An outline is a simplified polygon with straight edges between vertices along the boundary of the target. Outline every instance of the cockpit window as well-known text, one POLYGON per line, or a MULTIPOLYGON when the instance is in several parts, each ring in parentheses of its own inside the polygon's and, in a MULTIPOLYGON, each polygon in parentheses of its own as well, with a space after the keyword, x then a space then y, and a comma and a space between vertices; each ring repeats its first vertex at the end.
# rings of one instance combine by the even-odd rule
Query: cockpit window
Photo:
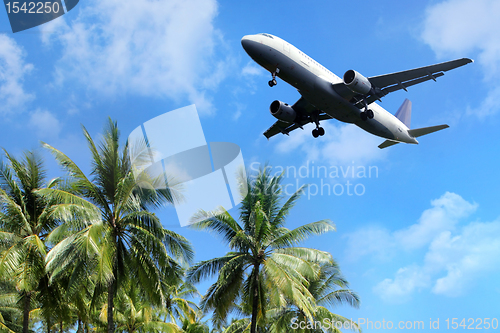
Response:
POLYGON ((270 35, 265 33, 260 33, 260 35, 262 35, 272 39, 274 37, 270 35))

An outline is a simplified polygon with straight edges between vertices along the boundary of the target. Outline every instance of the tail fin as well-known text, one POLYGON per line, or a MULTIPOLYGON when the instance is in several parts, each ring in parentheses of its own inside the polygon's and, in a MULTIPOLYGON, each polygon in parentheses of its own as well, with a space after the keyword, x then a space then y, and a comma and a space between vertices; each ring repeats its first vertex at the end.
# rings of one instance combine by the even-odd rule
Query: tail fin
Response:
MULTIPOLYGON (((400 107, 395 115, 399 120, 409 128, 410 128, 411 116, 411 112, 412 104, 410 100, 406 99, 400 107)), ((447 124, 442 125, 413 129, 408 130, 408 134, 414 138, 415 138, 429 134, 449 127, 447 124)), ((381 149, 397 144, 400 141, 387 140, 378 146, 381 149)), ((415 141, 411 143, 419 143, 415 141)))
POLYGON ((411 118, 412 101, 405 99, 403 103, 400 107, 395 115, 396 119, 397 118, 404 124, 409 128, 410 128, 411 118))
POLYGON ((415 138, 435 132, 449 127, 449 126, 445 124, 443 125, 442 125, 427 127, 410 130, 408 132, 411 136, 415 137, 415 138))

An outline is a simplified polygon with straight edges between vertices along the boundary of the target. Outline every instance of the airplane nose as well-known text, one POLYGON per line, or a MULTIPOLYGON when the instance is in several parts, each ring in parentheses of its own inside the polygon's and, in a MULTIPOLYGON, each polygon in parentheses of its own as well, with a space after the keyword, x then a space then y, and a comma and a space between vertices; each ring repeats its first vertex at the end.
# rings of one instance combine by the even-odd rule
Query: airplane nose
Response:
POLYGON ((250 38, 250 35, 245 35, 241 40, 242 47, 247 51, 249 49, 252 42, 250 38))
POLYGON ((256 41, 255 36, 251 35, 245 35, 241 40, 242 47, 243 47, 247 54, 251 56, 252 58, 257 52, 258 54, 258 47, 259 43, 256 41))

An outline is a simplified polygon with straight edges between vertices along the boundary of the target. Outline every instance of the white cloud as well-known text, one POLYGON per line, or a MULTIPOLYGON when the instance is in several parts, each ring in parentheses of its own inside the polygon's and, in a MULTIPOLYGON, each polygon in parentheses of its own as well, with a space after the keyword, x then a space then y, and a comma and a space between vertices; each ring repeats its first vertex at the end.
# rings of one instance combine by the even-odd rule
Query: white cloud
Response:
POLYGON ((411 253, 415 256, 415 250, 421 248, 425 249, 425 254, 421 258, 421 263, 414 262, 398 269, 393 278, 385 278, 374 287, 373 291, 385 301, 393 303, 401 303, 410 300, 414 292, 429 290, 436 294, 447 296, 456 296, 464 294, 485 272, 497 271, 500 264, 500 220, 488 223, 482 222, 472 222, 460 227, 460 222, 471 215, 477 209, 477 204, 468 202, 456 194, 447 192, 439 198, 431 202, 432 207, 423 212, 418 222, 406 228, 391 232, 386 229, 380 228, 366 227, 348 235, 347 252, 351 260, 370 255, 378 259, 392 256, 393 260, 401 260, 401 255, 411 253))
POLYGON ((394 279, 384 279, 372 289, 384 300, 391 303, 401 303, 410 300, 413 292, 429 289, 435 294, 451 297, 463 295, 477 283, 485 274, 497 271, 500 264, 500 221, 486 223, 475 222, 467 225, 454 235, 449 231, 444 231, 436 236, 429 247, 422 265, 411 264, 398 270, 394 279))
POLYGON ((353 161, 360 165, 364 165, 369 164, 374 161, 382 159, 386 156, 387 150, 381 150, 377 147, 384 139, 372 135, 352 124, 344 124, 337 126, 331 126, 329 133, 330 137, 321 149, 321 156, 332 164, 347 164, 353 161))
POLYGON ((414 291, 418 291, 428 287, 430 283, 430 276, 423 271, 422 268, 416 265, 412 265, 407 267, 401 268, 398 270, 394 279, 385 279, 374 287, 374 292, 380 296, 384 300, 393 303, 403 303, 410 300, 411 295, 414 291))
POLYGON ((54 114, 47 110, 38 109, 31 113, 29 121, 29 126, 34 129, 39 139, 57 138, 61 130, 61 124, 59 120, 54 116, 54 114))
POLYGON ((241 72, 243 76, 260 76, 266 73, 263 69, 255 64, 254 61, 250 61, 243 67, 241 72))
POLYGON ((400 230, 394 232, 394 236, 397 243, 403 248, 409 250, 419 248, 428 244, 442 231, 454 230, 456 225, 460 219, 468 216, 477 209, 477 205, 469 203, 460 196, 454 193, 446 192, 443 196, 438 199, 431 201, 432 208, 425 210, 417 223, 412 225, 407 228, 400 230))
POLYGON ((116 0, 102 1, 92 0, 87 5, 80 7, 78 17, 68 25, 60 23, 57 27, 62 33, 43 37, 46 44, 58 42, 63 45, 63 55, 56 68, 56 77, 59 83, 69 80, 77 80, 90 89, 105 94, 125 94, 130 93, 145 96, 167 97, 177 100, 186 98, 195 103, 201 112, 209 113, 214 110, 210 99, 206 94, 207 89, 215 89, 230 70, 226 67, 234 66, 229 57, 221 61, 213 59, 218 49, 225 49, 220 33, 214 28, 212 22, 217 13, 217 5, 215 0, 202 0, 184 1, 180 0, 160 1, 147 0, 127 1, 116 0))
POLYGON ((350 165, 354 162, 357 165, 361 165, 366 166, 378 160, 384 159, 388 151, 382 150, 376 147, 384 140, 380 138, 372 135, 352 124, 334 124, 337 120, 324 121, 320 124, 325 130, 325 136, 314 139, 310 133, 314 127, 311 123, 302 130, 298 129, 290 133, 290 136, 282 136, 277 140, 276 151, 280 153, 294 153, 298 150, 302 150, 306 155, 307 160, 314 160, 318 162, 323 162, 333 165, 350 165))
POLYGON ((17 44, 14 40, 1 33, 0 36, 0 114, 4 114, 9 113, 15 110, 19 112, 27 102, 35 97, 31 94, 25 92, 23 85, 24 77, 32 71, 34 65, 25 63, 25 53, 17 44))
POLYGON ((467 110, 469 114, 474 114, 480 117, 496 113, 500 110, 498 103, 492 103, 500 98, 500 86, 496 79, 500 73, 500 36, 498 32, 500 28, 500 2, 493 0, 448 0, 430 6, 427 11, 422 34, 422 38, 440 57, 449 56, 463 56, 467 54, 478 52, 478 63, 483 68, 485 83, 491 87, 486 98, 479 107, 467 110))
POLYGON ((462 219, 467 217, 476 210, 477 205, 468 202, 458 195, 454 193, 446 192, 444 195, 437 199, 431 201, 431 207, 423 212, 418 220, 418 222, 401 229, 393 231, 377 226, 366 226, 361 229, 349 234, 345 236, 348 240, 346 253, 350 259, 357 259, 361 257, 369 255, 379 259, 385 259, 394 257, 400 250, 409 251, 428 246, 437 235, 444 231, 454 230, 458 222, 462 219))
POLYGON ((457 296, 463 294, 473 282, 488 272, 495 271, 500 265, 500 221, 496 221, 489 223, 472 223, 464 227, 460 234, 453 236, 451 232, 445 232, 435 239, 431 245, 425 259, 426 266, 436 270, 444 268, 447 275, 438 278, 432 290, 435 294, 442 294, 448 296, 457 296))

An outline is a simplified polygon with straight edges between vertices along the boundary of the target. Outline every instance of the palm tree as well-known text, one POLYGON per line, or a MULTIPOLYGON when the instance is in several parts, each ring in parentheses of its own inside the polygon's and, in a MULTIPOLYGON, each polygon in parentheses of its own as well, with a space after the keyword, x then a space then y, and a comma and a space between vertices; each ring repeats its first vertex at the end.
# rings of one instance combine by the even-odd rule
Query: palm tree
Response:
POLYGON ((306 313, 308 317, 312 317, 314 299, 307 288, 309 281, 319 274, 319 263, 327 263, 333 260, 330 254, 319 250, 295 246, 312 235, 316 235, 335 230, 334 224, 327 219, 303 225, 292 230, 285 228, 285 221, 304 188, 299 189, 282 205, 283 196, 281 190, 281 183, 283 176, 271 176, 267 168, 263 168, 255 178, 243 179, 240 185, 243 194, 245 185, 249 190, 240 207, 240 222, 237 222, 226 210, 218 215, 202 211, 194 218, 201 222, 191 225, 195 228, 213 231, 220 235, 231 250, 225 256, 200 262, 191 268, 188 273, 188 280, 195 283, 207 277, 218 274, 217 282, 212 285, 204 296, 201 305, 205 311, 214 309, 214 322, 224 320, 230 312, 235 310, 234 304, 241 300, 244 305, 248 306, 251 313, 250 333, 256 333, 258 317, 264 323, 270 286, 289 299, 306 313))
POLYGON ((182 323, 182 332, 185 333, 209 333, 210 331, 209 327, 207 323, 200 321, 203 320, 201 316, 197 315, 193 321, 192 321, 188 319, 184 319, 182 323))
MULTIPOLYGON (((163 332, 186 333, 205 333, 204 329, 208 330, 208 326, 199 321, 198 307, 192 302, 185 299, 198 293, 192 284, 178 282, 169 287, 169 291, 165 292, 166 296, 164 304, 157 306, 152 305, 139 287, 135 285, 135 282, 129 280, 124 288, 121 289, 117 295, 118 300, 115 310, 116 332, 163 332)), ((101 310, 100 318, 102 322, 106 322, 107 310, 107 305, 104 305, 101 310)))
POLYGON ((20 332, 22 329, 22 310, 17 306, 18 294, 15 288, 15 284, 11 281, 6 279, 3 275, 0 279, 0 332, 7 332, 11 333, 20 332))
POLYGON ((304 323, 304 329, 294 327, 294 331, 301 333, 331 332, 339 333, 341 328, 345 328, 360 332, 359 326, 354 322, 346 318, 331 312, 327 307, 335 307, 339 305, 347 305, 358 308, 360 304, 359 296, 353 291, 348 288, 348 282, 342 275, 337 263, 335 262, 328 264, 322 264, 320 270, 319 276, 310 281, 308 289, 316 301, 311 321, 302 310, 290 302, 285 306, 277 307, 269 311, 270 313, 271 323, 269 331, 278 333, 289 330, 294 319, 296 323, 304 323), (308 325, 313 328, 307 328, 308 324, 313 324, 318 322, 322 325, 308 325))
POLYGON ((199 310, 198 306, 194 302, 188 299, 199 296, 199 293, 194 285, 177 278, 173 281, 170 279, 164 279, 163 284, 165 299, 163 308, 161 312, 164 322, 183 323, 187 321, 189 323, 195 323, 199 310))
POLYGON ((145 293, 146 297, 154 303, 160 304, 163 297, 160 280, 167 269, 181 275, 181 269, 175 259, 190 263, 194 254, 188 239, 163 228, 158 218, 150 209, 175 200, 170 189, 159 190, 155 180, 135 177, 129 157, 127 144, 120 151, 118 127, 116 123, 109 120, 101 143, 97 146, 85 128, 82 129, 89 145, 92 158, 91 180, 87 177, 75 163, 63 153, 47 144, 43 145, 53 153, 58 162, 70 173, 71 181, 67 188, 40 190, 41 194, 59 202, 53 214, 66 222, 51 233, 50 240, 57 244, 47 255, 47 267, 52 273, 52 279, 56 278, 68 269, 72 270, 70 281, 77 283, 89 270, 95 274, 95 294, 101 294, 107 289, 107 332, 114 333, 114 299, 118 289, 124 285, 128 277, 134 277, 145 293))
POLYGON ((48 275, 44 275, 40 281, 40 286, 37 294, 35 298, 40 307, 37 312, 39 316, 43 320, 47 330, 50 333, 52 329, 58 327, 61 332, 63 331, 64 327, 68 327, 73 324, 72 315, 72 305, 65 294, 63 285, 68 283, 68 278, 66 276, 51 282, 49 282, 50 279, 48 275))
MULTIPOLYGON (((182 329, 175 323, 161 321, 161 308, 153 306, 143 295, 141 290, 137 287, 133 281, 129 281, 127 286, 118 293, 118 303, 115 309, 117 326, 115 332, 125 332, 129 333, 140 332, 163 332, 182 333, 182 329)), ((101 313, 101 317, 105 322, 107 312, 105 304, 101 313)))
MULTIPOLYGON (((45 260, 47 249, 45 242, 48 234, 57 224, 57 220, 52 217, 51 212, 52 206, 48 200, 38 195, 36 191, 45 187, 46 172, 41 158, 33 152, 25 152, 23 159, 18 160, 4 150, 9 164, 0 163, 0 243, 4 249, 0 258, 0 273, 8 275, 14 280, 23 304, 23 332, 29 332, 29 319, 35 294, 45 274, 45 260)), ((53 181, 47 185, 49 188, 55 185, 58 181, 53 181)))

